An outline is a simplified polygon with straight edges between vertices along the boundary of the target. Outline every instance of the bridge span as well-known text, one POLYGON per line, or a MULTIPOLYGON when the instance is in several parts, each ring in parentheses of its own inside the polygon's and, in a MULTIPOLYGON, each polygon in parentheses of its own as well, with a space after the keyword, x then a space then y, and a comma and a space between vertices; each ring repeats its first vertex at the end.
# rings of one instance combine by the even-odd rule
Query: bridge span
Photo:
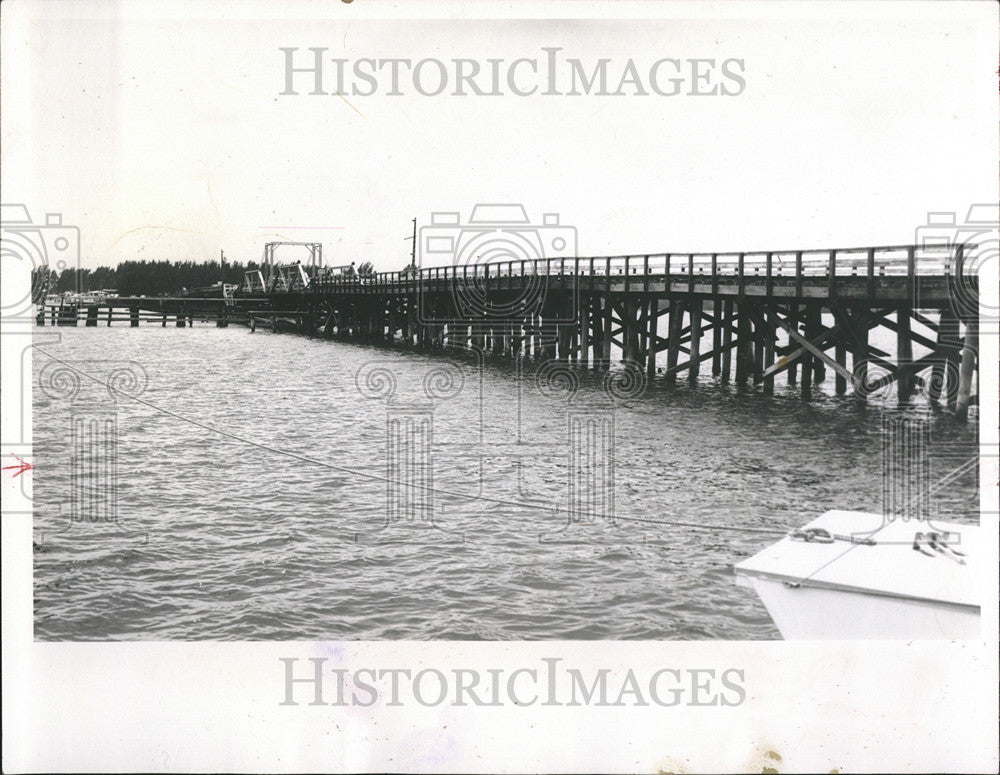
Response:
POLYGON ((832 372, 839 395, 851 390, 859 402, 890 388, 905 405, 919 392, 935 405, 943 400, 963 420, 977 399, 979 308, 978 276, 965 260, 971 245, 937 244, 742 253, 677 253, 524 260, 419 268, 361 275, 336 274, 313 265, 288 274, 270 266, 268 277, 217 297, 110 297, 97 300, 53 298, 40 302, 37 322, 70 325, 128 320, 133 327, 144 321, 183 327, 197 320, 213 320, 221 327, 233 322, 304 334, 404 346, 439 352, 473 351, 500 357, 554 360, 581 367, 610 368, 614 360, 668 386, 681 376, 694 383, 704 368, 724 382, 753 383, 769 394, 779 376, 799 385, 803 400, 832 372), (872 333, 887 328, 890 338, 872 333))

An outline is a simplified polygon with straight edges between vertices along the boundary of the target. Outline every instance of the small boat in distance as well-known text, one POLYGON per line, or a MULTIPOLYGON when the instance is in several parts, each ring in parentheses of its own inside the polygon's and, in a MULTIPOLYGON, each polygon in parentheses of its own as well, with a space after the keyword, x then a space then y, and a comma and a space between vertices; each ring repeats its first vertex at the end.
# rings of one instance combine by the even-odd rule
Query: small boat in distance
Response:
POLYGON ((879 514, 831 510, 734 567, 738 585, 754 588, 784 639, 980 639, 981 586, 977 562, 979 527, 952 522, 888 519, 879 514))

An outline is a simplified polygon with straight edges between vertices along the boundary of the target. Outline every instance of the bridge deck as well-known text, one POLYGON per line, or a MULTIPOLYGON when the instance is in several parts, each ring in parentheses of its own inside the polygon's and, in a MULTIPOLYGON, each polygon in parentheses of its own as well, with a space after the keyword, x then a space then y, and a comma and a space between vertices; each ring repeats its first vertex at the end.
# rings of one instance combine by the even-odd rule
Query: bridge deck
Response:
POLYGON ((88 326, 96 326, 103 307, 108 326, 115 320, 167 323, 168 315, 182 328, 199 319, 215 319, 220 327, 238 322, 313 335, 397 343, 429 350, 471 352, 610 366, 614 345, 626 366, 650 379, 660 375, 668 385, 683 370, 694 383, 702 363, 711 360, 712 373, 727 382, 734 359, 736 382, 762 384, 766 394, 773 390, 775 376, 786 371, 790 385, 798 380, 804 400, 831 369, 840 394, 850 385, 860 400, 894 385, 903 404, 922 386, 932 404, 943 398, 963 418, 971 404, 978 362, 978 279, 963 262, 969 245, 945 244, 927 248, 912 245, 808 251, 720 254, 667 254, 589 258, 557 258, 462 264, 353 276, 317 268, 267 277, 265 293, 250 290, 214 297, 113 297, 99 300, 57 299, 40 304, 38 324, 74 325, 82 313, 88 326), (870 331, 887 328, 896 338, 895 354, 871 345, 870 331), (914 357, 914 346, 930 351, 914 357))

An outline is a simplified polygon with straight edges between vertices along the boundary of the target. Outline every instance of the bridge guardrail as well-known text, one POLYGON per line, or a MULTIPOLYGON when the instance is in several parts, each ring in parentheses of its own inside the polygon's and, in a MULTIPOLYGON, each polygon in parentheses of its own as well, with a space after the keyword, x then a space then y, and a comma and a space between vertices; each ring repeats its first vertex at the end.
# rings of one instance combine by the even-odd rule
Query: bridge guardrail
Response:
POLYGON ((459 280, 463 282, 529 276, 605 278, 608 282, 617 277, 624 278, 627 290, 648 289, 650 279, 666 280, 669 291, 675 282, 692 281, 699 276, 718 280, 759 281, 801 284, 807 278, 827 277, 832 291, 838 277, 867 277, 870 284, 882 277, 946 276, 962 270, 964 254, 978 245, 963 243, 932 246, 907 245, 819 250, 725 253, 669 253, 525 260, 437 267, 362 275, 337 275, 315 278, 309 284, 309 291, 325 292, 347 288, 372 292, 422 287, 429 283, 459 280))

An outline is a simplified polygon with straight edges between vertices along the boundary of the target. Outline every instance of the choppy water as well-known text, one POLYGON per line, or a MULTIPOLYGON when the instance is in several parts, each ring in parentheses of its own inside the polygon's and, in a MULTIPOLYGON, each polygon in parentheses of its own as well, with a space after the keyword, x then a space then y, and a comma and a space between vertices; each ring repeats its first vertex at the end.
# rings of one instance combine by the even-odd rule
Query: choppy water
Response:
MULTIPOLYGON (((735 586, 732 565, 775 539, 770 535, 653 524, 669 520, 784 531, 830 508, 881 509, 880 412, 832 395, 832 374, 810 405, 780 378, 773 398, 718 385, 707 374, 693 390, 681 379, 672 391, 655 380, 639 395, 611 400, 599 374, 582 374, 573 394, 565 374, 538 381, 533 364, 521 375, 508 363, 455 362, 436 356, 200 324, 193 328, 60 328, 61 342, 40 344, 41 349, 150 402, 129 401, 84 378, 76 390, 71 376, 39 352, 34 357, 35 629, 39 639, 759 639, 779 636, 752 591, 735 586), (434 524, 390 518, 385 477, 389 417, 433 418, 433 508, 434 524), (614 424, 614 521, 566 514, 572 445, 569 415, 582 410, 614 424), (98 440, 88 419, 115 423, 114 443, 98 440), (73 441, 90 445, 74 469, 73 441), (103 461, 111 448, 117 456, 116 477, 103 461)), ((971 453, 974 431, 942 416, 933 421, 933 439, 950 443, 950 457, 933 461, 933 473, 944 475, 971 453)), ((933 497, 939 517, 976 520, 978 497, 972 472, 933 497)))

